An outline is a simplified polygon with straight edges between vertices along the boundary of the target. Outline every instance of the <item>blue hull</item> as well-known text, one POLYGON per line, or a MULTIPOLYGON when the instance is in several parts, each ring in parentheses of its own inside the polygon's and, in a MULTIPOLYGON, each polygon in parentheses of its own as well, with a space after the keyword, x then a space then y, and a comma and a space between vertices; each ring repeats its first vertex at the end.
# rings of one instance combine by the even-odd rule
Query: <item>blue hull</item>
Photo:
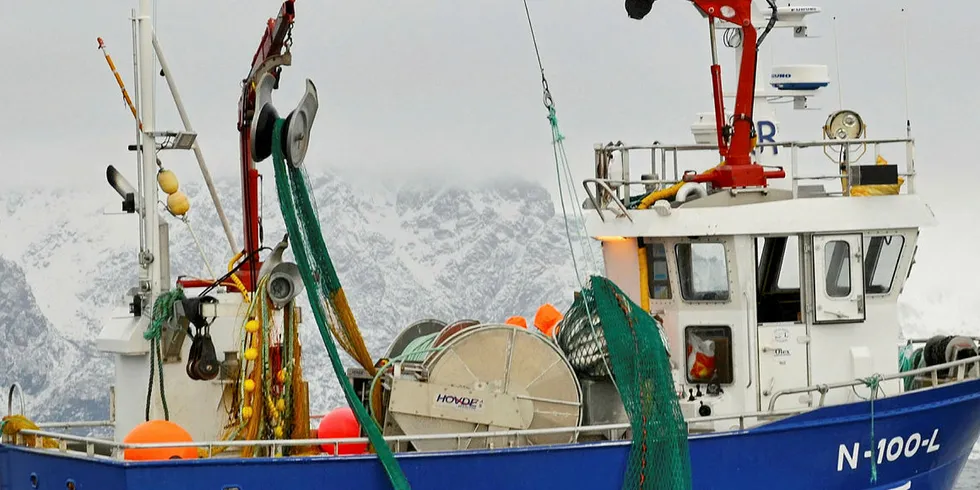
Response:
MULTIPOLYGON (((954 485, 980 433, 980 379, 880 400, 874 404, 874 454, 871 443, 870 403, 864 402, 824 408, 750 430, 690 438, 694 489, 869 489, 950 490, 954 485), (877 480, 872 482, 872 458, 877 464, 877 480)), ((72 458, 0 445, 0 490, 32 490, 31 475, 35 474, 40 488, 64 488, 70 479, 78 490, 129 489, 185 490, 190 489, 351 489, 362 490, 391 488, 381 467, 373 456, 260 459, 221 459, 142 463, 107 462, 72 458)), ((397 457, 414 490, 462 488, 469 490, 524 489, 621 489, 630 443, 617 442, 483 451, 402 454, 397 457)))

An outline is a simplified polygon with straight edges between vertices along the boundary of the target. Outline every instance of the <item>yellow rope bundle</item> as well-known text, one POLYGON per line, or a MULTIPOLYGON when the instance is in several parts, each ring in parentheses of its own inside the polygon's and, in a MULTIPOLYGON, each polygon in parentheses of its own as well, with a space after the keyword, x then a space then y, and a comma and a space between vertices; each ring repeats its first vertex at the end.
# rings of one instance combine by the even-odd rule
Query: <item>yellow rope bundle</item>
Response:
MULTIPOLYGON (((295 304, 291 302, 283 307, 281 329, 276 323, 276 313, 266 293, 268 278, 263 278, 259 283, 249 307, 243 327, 240 353, 241 365, 238 381, 235 386, 237 394, 235 408, 223 440, 270 440, 291 438, 296 439, 308 438, 310 429, 308 387, 302 376, 298 316, 294 314, 295 304), (280 354, 280 366, 272 366, 272 347, 279 347, 280 354), (282 335, 281 345, 276 339, 282 335)), ((291 455, 316 453, 316 448, 296 448, 283 448, 283 452, 291 455)), ((242 447, 242 457, 263 456, 276 456, 279 454, 257 454, 256 446, 242 447)))
MULTIPOLYGON (((23 430, 41 430, 38 426, 24 415, 9 415, 0 419, 0 432, 4 435, 14 437, 23 430)), ((32 435, 23 435, 24 444, 29 447, 37 447, 37 437, 32 435)), ((42 447, 54 449, 58 447, 58 443, 50 438, 42 438, 42 447)))
MULTIPOLYGON (((339 332, 335 327, 335 322, 330 322, 329 327, 341 348, 354 358, 369 374, 374 375, 377 370, 357 325, 343 289, 339 288, 333 296, 332 300, 336 307, 336 311, 343 333, 339 332)), ((327 310, 330 311, 329 304, 327 310)))

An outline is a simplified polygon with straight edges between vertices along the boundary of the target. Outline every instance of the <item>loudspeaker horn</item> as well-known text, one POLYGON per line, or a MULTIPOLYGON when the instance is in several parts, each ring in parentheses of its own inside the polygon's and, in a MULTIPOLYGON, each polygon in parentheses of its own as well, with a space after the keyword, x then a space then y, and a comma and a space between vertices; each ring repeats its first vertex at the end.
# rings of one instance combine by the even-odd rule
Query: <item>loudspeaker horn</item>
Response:
POLYGON ((301 275, 297 265, 291 262, 282 262, 271 271, 269 281, 267 287, 267 294, 276 309, 280 309, 298 296, 304 287, 301 275))

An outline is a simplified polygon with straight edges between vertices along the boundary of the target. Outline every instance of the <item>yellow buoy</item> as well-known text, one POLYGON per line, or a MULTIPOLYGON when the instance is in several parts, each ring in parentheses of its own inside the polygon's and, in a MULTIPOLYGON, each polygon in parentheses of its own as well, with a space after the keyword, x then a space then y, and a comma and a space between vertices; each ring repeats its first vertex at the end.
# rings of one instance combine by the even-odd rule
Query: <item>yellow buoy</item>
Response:
POLYGON ((242 418, 247 420, 248 419, 252 416, 253 410, 250 406, 246 406, 241 409, 241 414, 242 418))
POLYGON ((248 361, 252 361, 256 359, 258 355, 258 352, 256 348, 247 348, 244 355, 248 361))
POLYGON ((246 322, 245 327, 246 331, 250 333, 254 333, 258 331, 259 327, 259 325, 258 321, 254 320, 248 320, 250 321, 246 322))
POLYGON ((167 201, 167 206, 171 213, 177 216, 182 216, 188 212, 190 206, 189 201, 185 194, 179 191, 169 195, 167 201))
POLYGON ((248 379, 243 382, 243 387, 246 392, 250 392, 254 391, 255 387, 255 383, 252 379, 248 379))
POLYGON ((163 169, 158 172, 157 180, 161 190, 167 194, 173 194, 177 192, 179 188, 179 184, 175 174, 169 170, 163 169))

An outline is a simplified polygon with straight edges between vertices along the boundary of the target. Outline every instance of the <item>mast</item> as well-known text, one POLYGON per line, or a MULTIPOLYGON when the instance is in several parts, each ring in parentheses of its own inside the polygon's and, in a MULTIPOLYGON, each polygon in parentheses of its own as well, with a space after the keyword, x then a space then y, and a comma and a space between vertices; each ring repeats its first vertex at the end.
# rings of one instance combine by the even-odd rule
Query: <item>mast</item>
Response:
POLYGON ((145 301, 144 306, 152 311, 152 305, 162 288, 162 270, 164 266, 161 253, 156 175, 157 149, 154 135, 155 127, 155 112, 153 92, 155 69, 155 62, 153 46, 152 0, 140 0, 137 20, 138 24, 138 63, 140 92, 138 96, 142 129, 140 133, 141 174, 140 179, 140 193, 141 201, 139 210, 145 239, 139 255, 140 273, 140 291, 144 296, 145 301))

